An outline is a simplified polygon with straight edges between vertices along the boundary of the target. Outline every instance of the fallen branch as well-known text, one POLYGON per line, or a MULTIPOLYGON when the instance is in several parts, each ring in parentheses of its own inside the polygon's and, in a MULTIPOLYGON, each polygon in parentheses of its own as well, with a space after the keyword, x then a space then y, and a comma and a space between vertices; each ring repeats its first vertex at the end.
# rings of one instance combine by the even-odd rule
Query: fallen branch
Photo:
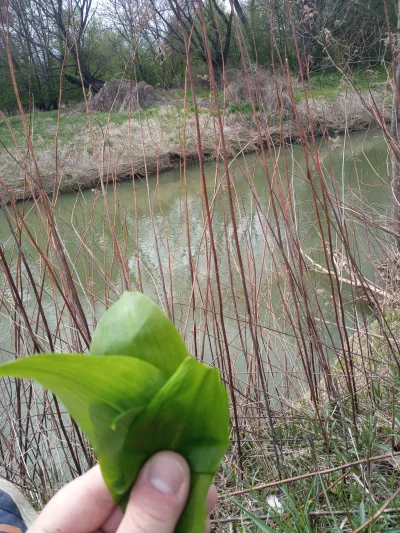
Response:
POLYGON ((365 529, 366 527, 372 523, 384 513, 386 509, 390 504, 400 493, 400 486, 385 503, 372 517, 363 523, 363 524, 353 531, 353 533, 358 533, 365 529))
MULTIPOLYGON (((312 511, 306 514, 309 516, 318 517, 333 516, 344 516, 350 514, 359 514, 359 509, 355 509, 353 510, 340 510, 312 511)), ((217 519, 211 520, 211 524, 225 524, 235 522, 249 521, 253 520, 249 517, 244 515, 245 516, 234 516, 228 517, 221 519, 217 519)), ((394 514, 399 512, 399 508, 390 508, 384 510, 382 514, 394 514)), ((264 515, 256 515, 261 520, 266 520, 271 518, 271 514, 264 515)), ((356 530, 352 533, 355 533, 360 530, 356 530)))
MULTIPOLYGON (((349 279, 339 275, 339 281, 346 284, 372 292, 378 296, 383 298, 392 299, 393 297, 391 294, 375 285, 375 284, 368 280, 362 281, 353 278, 349 279)), ((312 259, 302 250, 301 251, 302 255, 307 261, 312 269, 317 272, 323 274, 328 275, 332 275, 332 273, 321 265, 317 263, 312 259)))
MULTIPOLYGON (((390 503, 396 498, 400 491, 400 487, 372 517, 356 530, 352 533, 358 533, 383 514, 389 514, 398 513, 399 509, 397 508, 387 508, 390 503)), ((359 509, 354 510, 329 510, 311 511, 307 513, 307 516, 319 517, 340 516, 345 516, 349 514, 359 514, 359 509)), ((211 520, 211 524, 225 524, 235 522, 251 521, 251 518, 247 516, 233 516, 220 519, 211 520)), ((337 483, 347 477, 350 472, 345 472, 325 490, 329 491, 337 485, 337 483)), ((267 514, 265 515, 258 515, 258 518, 262 520, 266 520, 271 518, 271 514, 267 514)), ((314 497, 307 502, 310 503, 316 500, 318 498, 314 497)), ((284 520, 290 518, 290 514, 283 517, 284 520)), ((302 505, 299 509, 303 509, 306 505, 302 505)))
POLYGON ((275 481, 269 483, 256 486, 252 488, 240 490, 222 495, 221 497, 228 497, 235 496, 282 485, 313 477, 319 475, 325 475, 340 470, 353 467, 361 464, 374 462, 386 459, 400 455, 400 452, 396 452, 362 459, 349 463, 323 470, 305 474, 281 480, 275 481))

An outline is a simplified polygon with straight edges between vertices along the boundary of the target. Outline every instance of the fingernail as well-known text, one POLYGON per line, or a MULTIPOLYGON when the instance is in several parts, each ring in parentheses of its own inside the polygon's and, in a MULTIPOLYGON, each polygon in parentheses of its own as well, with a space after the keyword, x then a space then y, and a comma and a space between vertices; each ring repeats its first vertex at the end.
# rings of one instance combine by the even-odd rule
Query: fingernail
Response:
POLYGON ((184 471, 180 463, 175 459, 167 455, 156 455, 149 461, 147 469, 147 479, 154 488, 165 494, 177 494, 185 481, 184 471))

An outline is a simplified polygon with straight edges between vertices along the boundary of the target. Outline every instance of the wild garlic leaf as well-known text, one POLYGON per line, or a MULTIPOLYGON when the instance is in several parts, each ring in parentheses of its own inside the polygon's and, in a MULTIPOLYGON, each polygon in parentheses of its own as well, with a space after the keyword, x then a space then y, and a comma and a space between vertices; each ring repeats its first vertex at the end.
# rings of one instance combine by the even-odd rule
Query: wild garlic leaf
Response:
POLYGON ((124 292, 120 299, 107 310, 101 318, 93 335, 90 351, 92 355, 124 355, 136 357, 154 365, 164 371, 170 376, 189 354, 185 345, 178 331, 162 310, 147 297, 141 293, 124 292))
POLYGON ((27 378, 36 380, 44 387, 50 389, 62 402, 93 444, 96 437, 96 428, 105 424, 111 425, 114 420, 123 413, 135 408, 140 412, 145 408, 165 382, 165 374, 158 369, 139 359, 117 356, 104 357, 73 354, 40 354, 0 365, 0 376, 12 376, 18 378, 27 378))
MULTIPOLYGON (((229 439, 228 427, 229 415, 227 393, 220 380, 218 371, 200 363, 192 357, 188 357, 149 404, 147 408, 133 421, 125 444, 131 475, 135 478, 142 463, 156 452, 166 449, 175 451, 185 457, 192 473, 192 488, 186 508, 181 519, 182 523, 187 523, 196 510, 199 523, 205 524, 206 516, 206 501, 208 489, 216 472, 228 445, 229 439)), ((123 503, 126 503, 127 489, 132 485, 132 479, 126 478, 126 485, 118 487, 123 503)), ((197 531, 204 531, 204 526, 197 531)), ((182 531, 193 531, 183 528, 182 531)))
POLYGON ((91 355, 40 355, 14 361, 0 366, 0 375, 35 379, 57 395, 86 434, 97 455, 105 481, 114 499, 123 509, 127 502, 132 486, 142 465, 157 451, 166 450, 176 451, 185 457, 191 469, 191 490, 185 510, 175 531, 179 533, 203 533, 206 522, 206 500, 209 487, 227 447, 229 414, 227 393, 221 382, 218 371, 200 363, 190 356, 176 328, 155 304, 141 294, 125 293, 121 299, 108 310, 100 321, 91 346, 91 355))
POLYGON ((220 462, 219 456, 224 453, 227 446, 229 437, 228 428, 229 418, 227 392, 221 382, 218 370, 199 363, 193 357, 188 357, 155 396, 143 412, 133 423, 128 438, 134 452, 146 452, 152 454, 162 449, 159 443, 155 441, 153 436, 155 427, 157 433, 169 443, 169 449, 183 454, 187 460, 192 471, 200 473, 211 473, 217 470, 220 462), (143 435, 140 440, 136 439, 137 434, 143 435))

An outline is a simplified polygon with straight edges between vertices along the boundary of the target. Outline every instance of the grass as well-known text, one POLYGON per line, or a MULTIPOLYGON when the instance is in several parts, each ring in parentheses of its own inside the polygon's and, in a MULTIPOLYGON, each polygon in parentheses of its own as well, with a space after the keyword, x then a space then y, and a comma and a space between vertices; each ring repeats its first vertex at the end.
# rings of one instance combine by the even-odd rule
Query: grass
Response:
MULTIPOLYGON (((142 108, 141 110, 131 114, 117 111, 107 112, 91 112, 91 121, 93 128, 103 132, 106 126, 112 127, 126 126, 130 120, 134 121, 154 119, 159 120, 167 129, 174 130, 183 120, 183 111, 180 105, 171 105, 165 106, 158 104, 142 108)), ((30 129, 33 134, 32 140, 35 149, 48 148, 49 144, 54 145, 56 132, 58 128, 58 111, 46 111, 37 113, 31 117, 27 116, 30 129)), ((89 134, 88 121, 86 114, 76 114, 66 110, 61 110, 58 138, 59 145, 79 142, 83 134, 86 138, 89 134)), ((22 122, 20 116, 14 116, 0 119, 0 153, 2 148, 11 149, 16 146, 24 146, 25 138, 22 122)), ((187 105, 187 112, 194 114, 194 105, 187 105)), ((208 109, 199 109, 199 114, 209 114, 208 109)))
MULTIPOLYGON (((209 98, 210 94, 210 89, 197 86, 195 86, 195 94, 197 98, 209 98)), ((185 97, 185 89, 181 88, 171 89, 167 92, 170 96, 182 99, 185 97)), ((186 97, 189 103, 193 98, 192 90, 189 86, 186 90, 186 97)))
MULTIPOLYGON (((140 176, 146 171, 151 174, 179 165, 179 159, 175 156, 183 151, 183 138, 186 140, 185 154, 188 159, 194 159, 198 155, 194 140, 195 130, 195 112, 188 107, 186 117, 181 105, 163 105, 159 104, 137 111, 130 116, 125 113, 115 112, 109 113, 93 112, 90 116, 91 131, 88 117, 73 110, 62 110, 61 115, 56 157, 57 112, 39 113, 33 118, 33 147, 38 167, 42 175, 42 183, 47 193, 51 194, 54 186, 54 175, 59 174, 61 192, 95 187, 98 180, 98 168, 99 156, 104 153, 117 178, 121 176, 125 179, 133 173, 140 176), (134 158, 134 172, 132 168, 132 154, 134 158), (184 125, 187 133, 183 136, 184 125)), ((0 171, 4 175, 8 189, 15 199, 21 199, 26 194, 24 168, 30 164, 30 158, 26 156, 27 145, 20 117, 12 117, 8 123, 5 118, 0 125, 0 171)), ((214 131, 208 126, 209 111, 203 108, 199 114, 201 131, 204 133, 203 146, 205 154, 213 154, 214 131)))
MULTIPOLYGON (((235 113, 252 114, 253 110, 250 102, 245 102, 241 103, 236 103, 228 104, 227 109, 227 111, 231 113, 235 113)), ((255 102, 255 107, 256 111, 259 111, 259 105, 255 102)))
MULTIPOLYGON (((373 462, 369 468, 364 465, 346 469, 326 475, 314 475, 308 479, 277 486, 272 489, 252 491, 245 495, 223 501, 219 513, 225 517, 245 516, 244 509, 250 510, 255 515, 261 517, 273 531, 307 533, 316 531, 325 532, 354 530, 376 513, 399 486, 400 477, 389 461, 373 462), (268 503, 268 496, 278 500, 282 508, 271 507, 268 503), (339 524, 347 518, 346 529, 340 529, 339 524), (237 499, 241 505, 240 509, 235 508, 237 499)), ((356 435, 348 434, 349 448, 343 446, 343 430, 351 428, 343 428, 338 420, 341 417, 330 414, 333 421, 327 424, 332 449, 327 452, 311 419, 304 418, 291 428, 286 426, 281 442, 287 442, 285 448, 284 477, 295 477, 353 462, 360 458, 390 453, 390 446, 381 446, 391 435, 390 422, 382 428, 380 438, 375 429, 376 413, 371 410, 364 413, 360 426, 360 432, 356 435)), ((268 449, 264 450, 264 460, 261 459, 262 449, 246 450, 246 455, 244 481, 237 480, 237 485, 250 489, 259 483, 264 484, 278 480, 280 472, 266 467, 265 461, 270 453, 268 449)), ((386 532, 398 524, 398 515, 400 511, 400 497, 392 501, 391 508, 398 508, 397 514, 384 515, 365 531, 376 532, 386 532)), ((238 526, 237 531, 254 531, 245 524, 238 526)), ((219 526, 218 531, 228 531, 227 526, 219 526)), ((270 435, 261 435, 266 441, 270 435)), ((395 412, 397 417, 399 413, 398 407, 395 412)))
MULTIPOLYGON (((33 135, 32 140, 35 147, 39 149, 48 145, 49 142, 55 143, 55 135, 58 128, 58 113, 56 109, 52 111, 38 112, 32 115, 27 115, 29 127, 33 135)), ((58 139, 60 143, 69 143, 88 130, 88 120, 85 114, 75 114, 68 110, 62 110, 60 114, 59 134, 58 139)), ((16 145, 10 130, 11 129, 18 145, 23 144, 25 137, 22 122, 20 116, 14 116, 6 119, 0 119, 0 141, 3 146, 7 148, 11 148, 16 145)), ((94 125, 103 128, 109 123, 111 125, 121 125, 127 123, 129 117, 127 113, 122 113, 115 111, 110 113, 106 112, 97 112, 92 114, 92 121, 94 125)))
MULTIPOLYGON (((323 98, 329 101, 333 100, 341 93, 354 90, 348 82, 337 69, 330 69, 320 72, 311 72, 309 77, 310 95, 315 98, 323 98)), ((367 68, 361 67, 345 74, 347 74, 349 78, 360 91, 365 91, 369 89, 376 90, 382 87, 383 84, 387 82, 388 78, 388 72, 382 67, 371 67, 367 68)), ((298 90, 295 95, 297 102, 301 101, 305 99, 304 91, 298 90)))
MULTIPOLYGON (((141 109, 140 114, 136 112, 130 115, 119 111, 105 112, 97 112, 90 114, 93 126, 102 129, 108 124, 112 127, 126 125, 129 119, 136 121, 140 118, 146 120, 153 118, 162 120, 167 127, 170 122, 172 130, 176 122, 181 120, 183 116, 181 103, 177 102, 166 106, 158 104, 141 109)), ((330 102, 346 90, 341 74, 336 70, 329 70, 322 73, 310 73, 310 96, 330 102)), ((33 133, 33 143, 35 148, 40 149, 53 144, 58 126, 58 111, 37 112, 28 118, 29 124, 33 133)), ((72 143, 78 139, 88 134, 88 121, 85 114, 78 114, 64 108, 60 113, 60 121, 58 139, 60 144, 72 143)), ((0 142, 3 148, 10 149, 16 146, 23 146, 25 137, 20 117, 0 118, 0 142)), ((387 79, 387 72, 382 68, 377 67, 371 70, 367 69, 359 69, 352 72, 351 79, 360 90, 379 89, 387 79)), ((252 122, 252 108, 250 102, 240 102, 236 103, 227 103, 225 109, 228 114, 242 114, 248 122, 252 122)), ((192 101, 192 93, 189 88, 186 93, 187 103, 187 112, 194 114, 195 110, 192 101)), ((168 93, 171 98, 184 99, 184 89, 171 89, 168 93)), ((195 87, 196 98, 209 98, 209 90, 199 87, 195 87)), ((303 101, 305 96, 303 91, 297 90, 294 97, 298 103, 303 101)), ((199 108, 197 113, 205 115, 210 114, 209 110, 205 108, 199 108)), ((219 92, 218 97, 219 106, 223 106, 223 92, 219 92)), ((256 112, 260 108, 256 103, 256 112)), ((347 85, 348 89, 352 91, 351 87, 347 85)))
MULTIPOLYGON (((355 430, 350 417, 351 403, 342 396, 341 403, 326 401, 322 414, 329 445, 322 439, 319 424, 307 399, 295 404, 276 420, 275 433, 281 445, 282 465, 280 471, 275 464, 271 447, 272 433, 260 426, 257 436, 262 444, 251 443, 245 449, 244 472, 242 481, 227 465, 220 480, 224 492, 231 492, 230 485, 245 489, 275 481, 280 478, 292 478, 354 462, 360 459, 388 454, 398 449, 400 434, 400 376, 398 367, 387 360, 387 346, 382 337, 379 325, 375 321, 362 337, 361 345, 356 343, 354 353, 366 351, 368 342, 373 358, 370 378, 374 389, 365 386, 365 374, 361 357, 355 360, 357 380, 360 391, 358 398, 360 407, 357 430, 355 430)), ((400 460, 389 459, 339 470, 327 475, 314 475, 306 479, 264 490, 256 490, 233 499, 225 498, 219 512, 222 516, 241 517, 246 520, 233 522, 237 532, 245 533, 251 531, 311 533, 317 531, 323 533, 353 531, 380 510, 400 485, 400 460), (278 498, 281 508, 271 507, 267 501, 268 496, 278 498), (262 524, 254 518, 262 516, 262 524)), ((394 533, 399 531, 400 501, 400 495, 389 506, 397 512, 384 513, 363 531, 368 532, 394 533)), ((400 333, 400 315, 397 308, 389 308, 384 315, 388 325, 386 331, 398 337, 400 333)), ((340 377, 339 361, 332 367, 332 374, 340 377)), ((229 524, 222 526, 216 521, 216 531, 228 531, 229 524)))

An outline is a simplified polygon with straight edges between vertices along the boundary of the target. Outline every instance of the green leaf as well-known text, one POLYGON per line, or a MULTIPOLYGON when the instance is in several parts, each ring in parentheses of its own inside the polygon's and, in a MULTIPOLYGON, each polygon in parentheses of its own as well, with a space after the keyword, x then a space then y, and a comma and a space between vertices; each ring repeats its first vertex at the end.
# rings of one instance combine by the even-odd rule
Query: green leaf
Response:
POLYGON ((364 501, 361 501, 359 507, 360 525, 363 524, 366 520, 366 516, 365 505, 364 501))
POLYGON ((227 392, 221 382, 218 371, 200 363, 190 356, 175 327, 153 303, 142 295, 125 293, 119 302, 110 308, 100 322, 91 347, 91 355, 40 355, 14 361, 0 366, 0 375, 35 379, 57 395, 86 434, 96 452, 105 481, 115 501, 124 508, 128 500, 131 488, 143 463, 158 450, 174 450, 185 457, 191 469, 191 488, 187 504, 176 529, 176 533, 203 533, 206 522, 206 503, 208 490, 229 442, 229 412, 227 392), (118 356, 112 353, 113 347, 120 351, 118 356))
POLYGON ((166 381, 165 376, 160 370, 142 360, 120 356, 101 357, 72 354, 59 355, 51 354, 41 354, 0 365, 0 376, 12 376, 18 378, 25 378, 34 379, 57 395, 92 443, 100 429, 105 424, 110 426, 115 419, 123 413, 136 408, 138 413, 144 410, 166 381))
POLYGON ((189 354, 185 345, 178 331, 165 314, 146 296, 137 292, 125 292, 117 302, 106 311, 100 320, 94 333, 89 353, 96 355, 123 355, 136 357, 154 365, 168 374, 168 376, 172 375, 182 362, 189 354))
MULTIPOLYGON (((192 474, 199 474, 199 477, 192 478, 192 489, 181 522, 185 524, 196 510, 199 522, 202 526, 192 530, 203 533, 206 516, 206 501, 208 489, 229 443, 229 414, 227 393, 222 384, 217 370, 201 364, 189 356, 154 398, 147 408, 133 423, 125 445, 130 459, 130 469, 137 472, 138 464, 156 452, 167 448, 184 456, 189 464, 192 474), (154 428, 157 428, 157 434, 161 438, 155 438, 154 428), (197 506, 197 500, 203 503, 197 506), (138 439, 138 434, 143 437, 138 439)), ((126 494, 126 486, 121 486, 119 491, 126 494)), ((193 531, 182 527, 182 531, 193 531)))
POLYGON ((275 530, 271 528, 264 522, 251 512, 246 509, 238 500, 232 497, 231 496, 231 500, 252 520, 253 524, 257 526, 262 532, 267 533, 275 533, 276 530, 275 530))
POLYGON ((187 357, 174 375, 164 385, 132 427, 130 433, 131 443, 135 450, 143 453, 148 452, 152 454, 161 449, 159 444, 153 439, 154 428, 169 441, 169 449, 184 454, 193 470, 199 473, 208 473, 217 470, 220 461, 216 456, 223 454, 229 442, 229 433, 228 429, 229 417, 227 393, 221 382, 218 370, 199 363, 193 357, 187 357), (140 441, 136 438, 137 434, 143 435, 140 441), (190 432, 186 431, 190 426, 190 432))

